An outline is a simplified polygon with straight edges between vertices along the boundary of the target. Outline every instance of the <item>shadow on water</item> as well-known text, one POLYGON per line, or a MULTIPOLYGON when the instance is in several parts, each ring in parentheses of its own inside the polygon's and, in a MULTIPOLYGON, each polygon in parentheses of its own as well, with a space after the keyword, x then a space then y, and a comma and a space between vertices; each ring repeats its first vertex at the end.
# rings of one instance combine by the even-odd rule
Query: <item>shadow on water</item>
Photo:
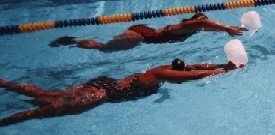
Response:
MULTIPOLYGON (((84 72, 94 73, 93 72, 94 70, 98 70, 98 68, 103 67, 108 67, 111 69, 109 70, 121 71, 125 70, 120 65, 130 64, 129 63, 133 61, 130 58, 129 60, 123 61, 115 61, 111 60, 99 61, 87 62, 76 64, 69 64, 56 67, 43 67, 35 68, 16 65, 8 63, 2 64, 0 64, 1 67, 7 69, 11 70, 14 69, 22 71, 24 71, 24 75, 12 80, 12 81, 16 82, 20 82, 23 80, 30 80, 33 78, 37 78, 49 80, 58 81, 58 82, 65 79, 74 80, 79 80, 81 77, 83 80, 83 76, 79 76, 78 74, 84 72)), ((134 62, 141 62, 147 59, 153 60, 152 59, 154 58, 148 57, 144 59, 138 58, 137 58, 133 60, 134 62)), ((100 74, 103 75, 109 76, 110 73, 113 73, 111 72, 104 72, 100 74)), ((92 74, 94 75, 89 78, 94 78, 98 76, 98 74, 92 74)), ((129 73, 131 72, 127 73, 130 74, 133 72, 129 73)), ((127 72, 129 71, 124 71, 127 72)))
POLYGON ((159 98, 154 101, 154 103, 163 103, 165 100, 170 99, 171 95, 170 97, 169 89, 165 88, 160 88, 159 92, 157 93, 162 96, 159 97, 159 98))
POLYGON ((65 68, 66 67, 62 68, 58 67, 59 68, 54 67, 56 68, 46 68, 32 69, 26 68, 25 71, 25 75, 19 77, 10 81, 15 82, 22 82, 22 80, 24 80, 23 82, 28 82, 28 80, 41 80, 46 84, 50 85, 50 87, 56 88, 64 86, 64 84, 67 85, 73 85, 71 84, 73 81, 73 84, 78 83, 80 82, 78 81, 83 81, 81 76, 79 76, 75 75, 83 70, 82 68, 71 68, 73 67, 65 68), (68 81, 70 82, 67 82, 68 81))
POLYGON ((255 61, 255 59, 267 60, 268 58, 267 56, 271 55, 275 55, 275 51, 273 50, 268 49, 265 47, 258 45, 251 47, 251 49, 252 53, 249 53, 250 57, 251 60, 254 61, 255 61))

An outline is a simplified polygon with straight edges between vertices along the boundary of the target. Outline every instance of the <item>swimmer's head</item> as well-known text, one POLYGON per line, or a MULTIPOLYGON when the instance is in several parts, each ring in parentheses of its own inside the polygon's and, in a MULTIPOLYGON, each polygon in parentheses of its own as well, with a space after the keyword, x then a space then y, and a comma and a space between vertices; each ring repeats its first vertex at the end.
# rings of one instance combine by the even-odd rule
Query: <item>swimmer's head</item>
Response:
POLYGON ((181 70, 185 69, 185 65, 184 61, 183 61, 178 58, 177 58, 173 60, 172 63, 172 70, 181 70))
POLYGON ((194 15, 189 19, 184 19, 180 22, 184 22, 192 20, 197 20, 208 19, 208 18, 205 14, 201 13, 197 13, 194 15))
POLYGON ((198 13, 194 15, 190 18, 193 19, 208 19, 208 18, 205 14, 201 13, 198 13))

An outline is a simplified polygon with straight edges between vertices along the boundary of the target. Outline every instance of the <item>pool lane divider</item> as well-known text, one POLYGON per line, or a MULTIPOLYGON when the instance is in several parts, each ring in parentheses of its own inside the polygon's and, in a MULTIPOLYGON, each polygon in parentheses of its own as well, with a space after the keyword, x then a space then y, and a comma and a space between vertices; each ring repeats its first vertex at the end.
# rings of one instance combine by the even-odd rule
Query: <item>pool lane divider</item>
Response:
POLYGON ((0 35, 22 33, 43 30, 58 28, 74 27, 78 26, 93 25, 98 25, 114 23, 123 22, 127 22, 145 19, 148 19, 161 17, 168 16, 172 16, 189 13, 195 13, 211 11, 217 10, 221 10, 241 8, 250 7, 254 7, 272 4, 275 4, 275 0, 241 0, 239 1, 232 1, 223 3, 213 4, 207 4, 195 6, 193 6, 177 7, 160 10, 147 11, 139 13, 130 13, 118 14, 107 16, 100 16, 82 19, 72 19, 56 21, 42 22, 31 23, 25 24, 16 25, 2 26, 0 28, 0 35))

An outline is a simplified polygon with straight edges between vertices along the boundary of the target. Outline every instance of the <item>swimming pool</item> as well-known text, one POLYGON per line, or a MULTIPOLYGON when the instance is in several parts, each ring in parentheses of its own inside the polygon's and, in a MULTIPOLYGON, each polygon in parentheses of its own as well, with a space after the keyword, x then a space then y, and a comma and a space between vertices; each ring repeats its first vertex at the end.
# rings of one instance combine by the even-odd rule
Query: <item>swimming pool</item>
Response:
MULTIPOLYGON (((274 134, 275 124, 275 107, 273 103, 275 99, 275 85, 273 80, 274 72, 275 48, 273 16, 275 15, 274 5, 261 7, 212 12, 205 13, 210 18, 233 25, 240 25, 239 17, 245 12, 253 10, 257 11, 261 17, 263 28, 250 39, 248 32, 241 37, 236 37, 242 40, 249 55, 249 61, 247 67, 222 75, 179 84, 165 83, 157 94, 137 100, 120 103, 107 103, 78 115, 69 115, 51 118, 30 120, 20 123, 0 128, 0 135, 35 134, 101 134, 105 135, 114 134, 177 134, 274 134)), ((142 44, 134 49, 110 53, 104 53, 99 51, 65 47, 53 48, 48 47, 49 43, 56 38, 65 35, 96 39, 100 41, 105 42, 124 31, 128 27, 134 24, 147 24, 152 27, 156 28, 179 21, 183 18, 189 18, 192 14, 154 19, 127 23, 59 29, 14 35, 0 36, 1 45, 0 54, 0 76, 10 81, 29 82, 48 89, 63 88, 86 81, 97 76, 104 75, 116 78, 121 78, 135 72, 142 72, 151 67, 169 63, 176 57, 182 58, 188 63, 201 63, 205 62, 218 63, 225 63, 226 59, 223 50, 223 45, 232 38, 225 33, 205 32, 199 33, 183 42, 157 45, 147 44, 142 44)), ((106 1, 84 0, 64 1, 56 2, 52 0, 47 0, 34 2, 30 0, 8 2, 4 0, 0 2, 0 13, 2 17, 0 25, 17 24, 40 21, 76 18, 83 18, 100 15, 110 15, 114 13, 135 12, 166 8, 181 5, 193 5, 210 3, 207 1, 192 1, 168 0, 164 1, 158 0, 106 1)), ((35 107, 22 101, 29 98, 21 95, 0 89, 0 117, 2 118, 8 115, 35 107)), ((213 2, 224 2, 220 0, 214 0, 213 2)))

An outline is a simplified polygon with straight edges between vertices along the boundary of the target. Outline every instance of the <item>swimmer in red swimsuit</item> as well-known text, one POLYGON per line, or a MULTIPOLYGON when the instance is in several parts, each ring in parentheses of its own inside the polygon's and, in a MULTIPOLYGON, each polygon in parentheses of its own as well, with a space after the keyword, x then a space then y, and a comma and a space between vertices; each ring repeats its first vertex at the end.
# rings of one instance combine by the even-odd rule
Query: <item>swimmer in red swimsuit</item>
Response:
POLYGON ((176 59, 170 65, 166 65, 153 68, 141 74, 134 74, 122 79, 117 79, 109 78, 104 76, 92 79, 86 83, 77 85, 74 87, 70 87, 65 90, 46 90, 30 84, 19 84, 10 82, 0 79, 0 88, 4 88, 9 91, 13 91, 27 96, 34 97, 34 99, 25 101, 27 102, 40 107, 33 110, 28 110, 14 114, 0 120, 0 126, 5 126, 33 118, 40 118, 51 117, 70 114, 77 114, 106 102, 120 102, 128 100, 132 100, 151 95, 157 92, 161 83, 166 81, 171 82, 176 82, 176 83, 185 81, 198 79, 213 75, 227 72, 228 71, 237 68, 231 61, 227 64, 205 64, 185 65, 183 61, 176 59))
POLYGON ((147 43, 164 43, 171 42, 182 41, 186 39, 196 33, 202 30, 207 31, 226 31, 230 36, 238 35, 242 35, 243 31, 247 31, 247 29, 234 26, 225 25, 209 19, 202 13, 196 13, 192 18, 188 19, 183 19, 180 23, 172 25, 167 25, 166 27, 158 29, 154 29, 146 26, 147 25, 134 25, 130 27, 122 34, 117 36, 113 39, 108 42, 104 44, 93 40, 77 40, 73 37, 69 37, 67 36, 59 38, 52 42, 49 46, 53 47, 57 47, 61 45, 69 45, 76 44, 77 47, 88 49, 97 49, 103 51, 110 51, 125 50, 133 48, 142 42, 147 43))

